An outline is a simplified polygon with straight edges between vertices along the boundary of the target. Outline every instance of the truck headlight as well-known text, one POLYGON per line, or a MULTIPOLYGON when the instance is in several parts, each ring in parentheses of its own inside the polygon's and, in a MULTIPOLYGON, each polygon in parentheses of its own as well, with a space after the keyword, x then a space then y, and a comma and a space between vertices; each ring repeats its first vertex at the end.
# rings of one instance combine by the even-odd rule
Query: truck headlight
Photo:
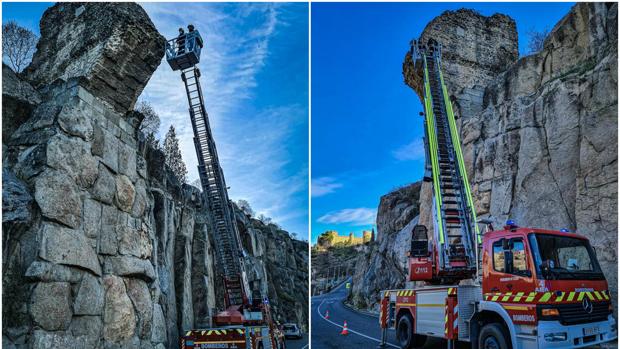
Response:
POLYGON ((554 308, 550 308, 546 309, 542 309, 541 311, 541 315, 545 317, 554 317, 559 316, 559 312, 558 309, 554 308))
POLYGON ((566 341, 567 339, 567 333, 565 332, 558 332, 556 333, 549 333, 544 335, 545 340, 551 342, 566 341))

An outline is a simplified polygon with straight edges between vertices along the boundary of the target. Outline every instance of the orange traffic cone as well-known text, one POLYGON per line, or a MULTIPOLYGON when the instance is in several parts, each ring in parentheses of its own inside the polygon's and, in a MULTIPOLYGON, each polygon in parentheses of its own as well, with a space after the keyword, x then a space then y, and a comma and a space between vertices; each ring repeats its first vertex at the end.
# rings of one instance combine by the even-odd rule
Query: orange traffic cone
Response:
POLYGON ((329 319, 329 310, 326 310, 325 319, 329 319))
POLYGON ((347 326, 347 323, 345 319, 343 329, 340 334, 343 335, 347 335, 349 334, 347 326))

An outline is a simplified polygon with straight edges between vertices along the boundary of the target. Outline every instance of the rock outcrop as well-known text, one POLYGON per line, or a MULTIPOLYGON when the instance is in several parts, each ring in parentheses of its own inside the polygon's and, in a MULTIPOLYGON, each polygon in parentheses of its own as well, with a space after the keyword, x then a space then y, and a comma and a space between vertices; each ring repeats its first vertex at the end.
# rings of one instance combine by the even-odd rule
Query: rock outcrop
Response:
MULTIPOLYGON (((3 66, 3 105, 3 346, 23 348, 176 348, 181 331, 211 325, 211 316, 223 302, 215 259, 209 211, 199 189, 179 183, 166 166, 162 151, 149 146, 137 130, 143 116, 130 110, 163 56, 163 40, 142 8, 136 4, 76 3, 59 3, 47 10, 41 22, 42 37, 33 61, 21 78, 3 66)), ((267 277, 264 288, 270 291, 284 285, 295 295, 289 304, 284 293, 270 292, 276 319, 307 324, 307 298, 298 297, 307 280, 307 247, 293 240, 284 232, 253 222, 241 220, 242 228, 262 250, 251 252, 267 277)))
POLYGON ((260 286, 261 292, 269 297, 271 307, 276 319, 282 323, 287 322, 295 322, 306 331, 308 330, 308 299, 309 293, 308 289, 309 247, 307 242, 292 239, 289 233, 272 223, 266 224, 259 220, 247 216, 240 210, 235 210, 243 246, 250 256, 250 261, 245 265, 249 281, 260 280, 260 286))
POLYGON ((360 254, 355 262, 351 300, 354 306, 361 308, 368 308, 374 310, 378 310, 377 306, 378 296, 381 290, 404 286, 408 271, 407 266, 406 252, 410 243, 411 230, 418 222, 420 210, 420 196, 421 182, 417 182, 397 189, 381 197, 377 215, 377 240, 369 245, 366 253, 360 254))
MULTIPOLYGON (((521 225, 554 229, 567 228, 589 237, 608 280, 613 295, 617 294, 617 132, 617 3, 578 3, 551 31, 539 52, 518 59, 515 22, 504 15, 483 16, 469 10, 449 11, 431 21, 424 30, 420 40, 425 41, 432 37, 442 44, 442 62, 446 84, 452 99, 463 146, 465 163, 472 188, 478 216, 489 218, 499 227, 509 217, 521 225)), ((420 223, 432 226, 431 183, 423 183, 420 192, 420 223)), ((411 57, 407 55, 403 64, 404 81, 422 98, 420 70, 413 67, 411 57)), ((395 230, 378 228, 378 240, 396 239, 395 230)), ((376 287, 372 281, 365 281, 355 289, 357 297, 365 297, 364 289, 376 287)), ((395 219, 380 210, 377 221, 395 219)), ((392 244, 387 250, 398 250, 400 245, 392 244)), ((376 267, 371 266, 367 273, 376 273, 376 267)), ((398 287, 398 280, 386 287, 398 287)))

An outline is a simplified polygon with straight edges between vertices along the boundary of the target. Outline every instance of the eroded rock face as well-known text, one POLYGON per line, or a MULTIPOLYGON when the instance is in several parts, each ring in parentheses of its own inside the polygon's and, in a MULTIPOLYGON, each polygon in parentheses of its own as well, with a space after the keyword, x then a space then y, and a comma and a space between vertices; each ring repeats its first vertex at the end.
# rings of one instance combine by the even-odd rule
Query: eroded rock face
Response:
POLYGON ((237 209, 236 215, 242 241, 244 247, 252 257, 246 265, 246 271, 250 282, 260 279, 260 289, 269 299, 274 318, 282 323, 291 322, 299 324, 303 329, 307 331, 309 318, 308 309, 308 267, 309 259, 307 242, 292 239, 288 233, 274 224, 266 224, 256 219, 250 218, 237 209))
POLYGON ((351 301, 357 307, 378 310, 378 296, 381 290, 400 287, 404 286, 408 271, 406 252, 410 245, 412 228, 418 223, 420 210, 420 197, 421 181, 400 188, 381 197, 377 217, 377 240, 368 245, 368 250, 360 254, 355 263, 356 268, 353 277, 353 285, 351 301))
POLYGON ((157 31, 145 11, 135 3, 125 3, 112 6, 102 3, 58 3, 45 12, 40 24, 41 37, 31 64, 25 70, 25 75, 35 88, 51 83, 58 79, 69 80, 73 78, 79 78, 84 86, 99 98, 113 106, 115 110, 123 113, 132 108, 137 98, 159 64, 164 53, 165 39, 157 31))

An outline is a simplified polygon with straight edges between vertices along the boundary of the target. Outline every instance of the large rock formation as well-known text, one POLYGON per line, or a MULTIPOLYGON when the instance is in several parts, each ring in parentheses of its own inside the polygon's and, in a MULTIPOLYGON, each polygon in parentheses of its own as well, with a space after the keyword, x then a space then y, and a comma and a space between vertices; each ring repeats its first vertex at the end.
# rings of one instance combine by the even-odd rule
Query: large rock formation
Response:
MULTIPOLYGON (((599 261, 606 275, 613 295, 617 293, 617 137, 617 3, 579 3, 553 28, 540 52, 517 59, 517 35, 514 21, 503 15, 483 16, 469 10, 446 12, 429 23, 420 37, 423 43, 432 37, 443 45, 442 58, 445 81, 452 99, 463 146, 466 167, 473 190, 474 200, 479 217, 489 218, 499 227, 509 217, 521 225, 554 229, 567 228, 589 237, 597 250, 599 261)), ((420 193, 420 223, 432 226, 431 183, 423 183, 420 193)), ((413 67, 411 57, 407 55, 403 64, 404 81, 422 98, 420 70, 413 67)), ((391 239, 382 235, 395 235, 394 230, 379 229, 379 240, 391 239)), ((359 288, 376 288, 376 283, 365 281, 359 288)), ((391 219, 380 211, 377 220, 391 219)), ((370 273, 377 272, 371 265, 370 273)), ((391 250, 400 248, 393 244, 391 250)))
MULTIPOLYGON (((42 37, 33 61, 21 78, 3 65, 3 247, 3 346, 23 348, 176 348, 181 331, 211 325, 211 314, 222 305, 221 288, 213 253, 214 245, 208 207, 198 189, 180 184, 165 165, 163 153, 147 145, 137 130, 143 115, 129 110, 163 57, 163 39, 141 7, 135 4, 60 3, 47 10, 41 22, 42 37)), ((255 266, 265 271, 264 289, 285 286, 297 295, 307 279, 307 251, 304 264, 304 244, 293 240, 284 233, 252 221, 249 234, 262 249, 255 266), (272 269, 283 275, 274 277, 272 269)), ((296 296, 292 302, 306 302, 292 306, 280 293, 272 292, 272 303, 284 305, 275 308, 275 317, 284 321, 307 322, 307 300, 296 296)))
POLYGON ((271 308, 275 315, 275 319, 281 322, 297 322, 306 332, 308 329, 308 278, 309 258, 308 251, 309 247, 307 242, 291 239, 290 234, 275 224, 271 223, 266 224, 257 219, 252 218, 244 214, 241 210, 237 210, 236 215, 242 241, 244 248, 251 256, 246 268, 249 281, 260 280, 260 286, 261 292, 269 297, 271 308))
POLYGON ((420 208, 420 197, 421 181, 397 189, 381 197, 377 215, 377 229, 378 233, 377 240, 369 245, 366 253, 360 254, 355 262, 355 272, 353 276, 353 286, 351 296, 353 305, 360 308, 368 308, 377 310, 378 296, 381 290, 399 287, 404 287, 407 274, 407 261, 406 252, 410 243, 411 229, 418 223, 420 208))
POLYGON ((143 9, 131 3, 123 3, 112 6, 93 6, 80 3, 62 3, 47 10, 41 21, 41 37, 31 63, 25 70, 25 75, 35 89, 59 79, 66 80, 79 77, 81 85, 109 104, 117 111, 123 113, 132 107, 155 69, 159 66, 164 49, 165 38, 159 34, 143 9))

